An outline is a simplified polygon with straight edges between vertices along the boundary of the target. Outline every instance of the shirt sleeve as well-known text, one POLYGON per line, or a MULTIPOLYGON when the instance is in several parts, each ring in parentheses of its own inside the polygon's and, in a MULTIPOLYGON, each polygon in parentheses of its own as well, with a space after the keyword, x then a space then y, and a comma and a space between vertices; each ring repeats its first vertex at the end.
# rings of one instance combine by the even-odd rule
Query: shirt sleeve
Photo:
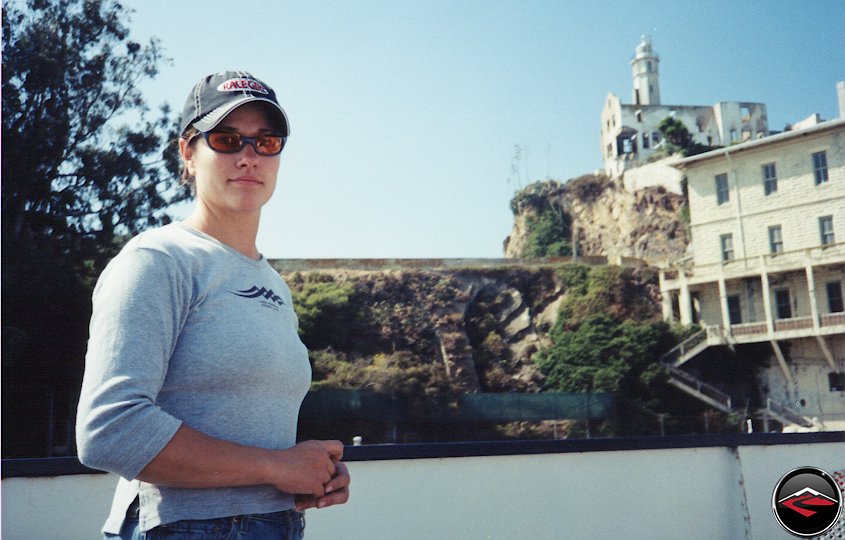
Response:
POLYGON ((190 278, 173 257, 158 250, 126 247, 105 269, 95 288, 85 371, 77 413, 76 436, 80 461, 87 466, 116 473, 131 480, 167 445, 182 422, 157 406, 156 401, 167 374, 169 361, 190 308, 192 289, 190 278))

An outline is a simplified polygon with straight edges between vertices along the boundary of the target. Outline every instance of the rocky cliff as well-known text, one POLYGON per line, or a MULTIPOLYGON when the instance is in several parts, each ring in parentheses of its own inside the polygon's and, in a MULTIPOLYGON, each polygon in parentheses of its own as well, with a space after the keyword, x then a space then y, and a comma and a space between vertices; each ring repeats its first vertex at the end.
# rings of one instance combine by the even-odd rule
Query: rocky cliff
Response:
POLYGON ((446 269, 398 269, 365 271, 340 269, 281 274, 291 286, 303 330, 303 340, 311 350, 331 351, 332 359, 316 354, 315 378, 340 387, 361 387, 366 381, 339 380, 338 366, 357 364, 362 370, 359 376, 366 377, 365 369, 380 355, 388 357, 401 352, 404 363, 432 366, 459 392, 512 391, 535 392, 541 389, 541 378, 530 356, 542 346, 545 334, 555 321, 559 304, 565 294, 554 264, 526 266, 446 269))
POLYGON ((565 183, 554 181, 538 182, 523 189, 513 198, 514 228, 504 243, 505 256, 517 258, 525 256, 535 248, 532 237, 544 214, 551 216, 561 224, 558 230, 572 252, 582 255, 606 256, 611 262, 621 257, 634 257, 652 264, 685 254, 689 240, 683 221, 685 198, 658 186, 632 191, 626 190, 622 181, 599 175, 585 175, 565 183))
MULTIPOLYGON (((416 428, 404 427, 402 440, 412 441, 424 431, 427 439, 451 440, 455 433, 436 435, 420 426, 449 415, 466 393, 534 393, 550 389, 536 361, 538 352, 552 347, 553 328, 562 316, 569 326, 602 311, 619 320, 653 321, 660 318, 656 272, 645 265, 621 266, 574 264, 568 259, 546 259, 463 267, 395 267, 376 269, 321 268, 280 273, 290 285, 300 323, 301 337, 309 349, 315 389, 361 390, 384 395, 406 402, 416 428)), ((354 424, 339 422, 328 430, 337 433, 354 428, 371 440, 395 440, 359 421, 354 424)), ((558 428, 541 423, 505 426, 519 431, 507 436, 525 436, 529 432, 549 436, 558 428)), ((464 425, 460 437, 470 437, 464 425)))

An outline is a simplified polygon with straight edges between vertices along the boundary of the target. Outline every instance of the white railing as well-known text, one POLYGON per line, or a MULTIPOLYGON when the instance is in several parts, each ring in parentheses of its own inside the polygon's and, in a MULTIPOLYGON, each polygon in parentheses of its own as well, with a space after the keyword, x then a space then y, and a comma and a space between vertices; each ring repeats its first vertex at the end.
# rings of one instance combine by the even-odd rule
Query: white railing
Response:
POLYGON ((845 313, 833 313, 829 314, 824 314, 820 316, 820 326, 825 327, 832 326, 845 325, 845 313))
POLYGON ((774 328, 776 332, 781 332, 786 331, 797 330, 812 329, 814 326, 812 317, 793 317, 795 318, 783 319, 778 319, 774 321, 774 328))
POLYGON ((725 342, 720 325, 708 325, 692 335, 663 355, 660 360, 663 364, 676 366, 684 361, 687 354, 695 350, 705 343, 709 345, 717 345, 725 342))
POLYGON ((783 404, 770 398, 768 398, 766 408, 760 411, 771 416, 779 420, 783 423, 788 422, 804 427, 811 427, 813 424, 812 420, 804 416, 783 404))
POLYGON ((704 382, 685 371, 679 368, 667 364, 665 367, 676 382, 681 384, 696 393, 709 399, 710 402, 724 412, 732 412, 732 407, 731 397, 717 388, 704 382))

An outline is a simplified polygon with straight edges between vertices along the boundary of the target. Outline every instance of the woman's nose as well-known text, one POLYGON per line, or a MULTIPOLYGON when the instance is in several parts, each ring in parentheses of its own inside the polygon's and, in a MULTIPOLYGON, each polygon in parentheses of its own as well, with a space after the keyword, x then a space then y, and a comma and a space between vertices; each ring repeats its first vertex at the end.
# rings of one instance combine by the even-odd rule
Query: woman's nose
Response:
POLYGON ((244 147, 238 154, 238 162, 245 164, 257 164, 260 156, 256 151, 253 145, 255 143, 247 143, 244 147))

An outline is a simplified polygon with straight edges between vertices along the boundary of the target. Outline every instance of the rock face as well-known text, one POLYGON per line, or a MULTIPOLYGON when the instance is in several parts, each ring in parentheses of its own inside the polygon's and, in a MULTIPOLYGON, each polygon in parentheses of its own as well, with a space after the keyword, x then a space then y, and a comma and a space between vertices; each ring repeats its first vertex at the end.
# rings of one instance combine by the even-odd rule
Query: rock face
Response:
POLYGON ((404 351, 416 358, 419 364, 439 364, 449 381, 461 392, 500 391, 536 392, 542 388, 542 378, 531 357, 546 341, 545 335, 554 323, 564 293, 556 264, 454 269, 417 269, 378 271, 321 270, 312 272, 282 273, 294 293, 295 303, 310 302, 303 297, 309 283, 318 282, 353 291, 345 306, 334 306, 333 319, 346 321, 342 327, 354 327, 351 338, 339 335, 337 331, 318 330, 319 347, 308 342, 309 336, 302 336, 311 350, 320 348, 342 356, 345 361, 368 361, 376 355, 404 351))
POLYGON ((614 180, 604 176, 586 175, 563 184, 554 180, 532 184, 516 195, 513 207, 515 216, 513 230, 504 243, 505 256, 517 258, 524 256, 532 222, 543 209, 551 208, 571 224, 569 241, 573 240, 579 256, 605 256, 611 262, 621 257, 634 257, 653 264, 668 258, 680 256, 686 252, 689 241, 681 216, 685 201, 683 196, 655 186, 632 192, 625 189, 621 180, 614 180))
MULTIPOLYGON (((320 261, 280 262, 277 267, 290 285, 301 310, 300 319, 313 316, 314 335, 302 337, 312 351, 322 351, 313 367, 327 385, 363 387, 381 385, 387 374, 376 369, 386 356, 406 370, 422 366, 434 366, 458 392, 537 392, 543 388, 543 376, 531 358, 535 352, 550 345, 548 335, 567 293, 562 283, 561 266, 571 259, 534 259, 517 262, 512 259, 523 257, 540 213, 550 214, 567 228, 552 228, 551 243, 560 240, 576 247, 579 263, 616 263, 633 258, 652 263, 684 253, 689 242, 680 216, 685 197, 656 186, 628 192, 619 181, 603 176, 587 175, 563 184, 553 181, 533 184, 514 197, 514 229, 505 243, 505 254, 511 260, 462 261, 466 266, 455 267, 438 260, 384 260, 382 269, 372 261, 320 261)), ((656 285, 644 285, 655 306, 659 306, 656 285)), ((429 386, 437 382, 430 378, 420 383, 429 386)))

